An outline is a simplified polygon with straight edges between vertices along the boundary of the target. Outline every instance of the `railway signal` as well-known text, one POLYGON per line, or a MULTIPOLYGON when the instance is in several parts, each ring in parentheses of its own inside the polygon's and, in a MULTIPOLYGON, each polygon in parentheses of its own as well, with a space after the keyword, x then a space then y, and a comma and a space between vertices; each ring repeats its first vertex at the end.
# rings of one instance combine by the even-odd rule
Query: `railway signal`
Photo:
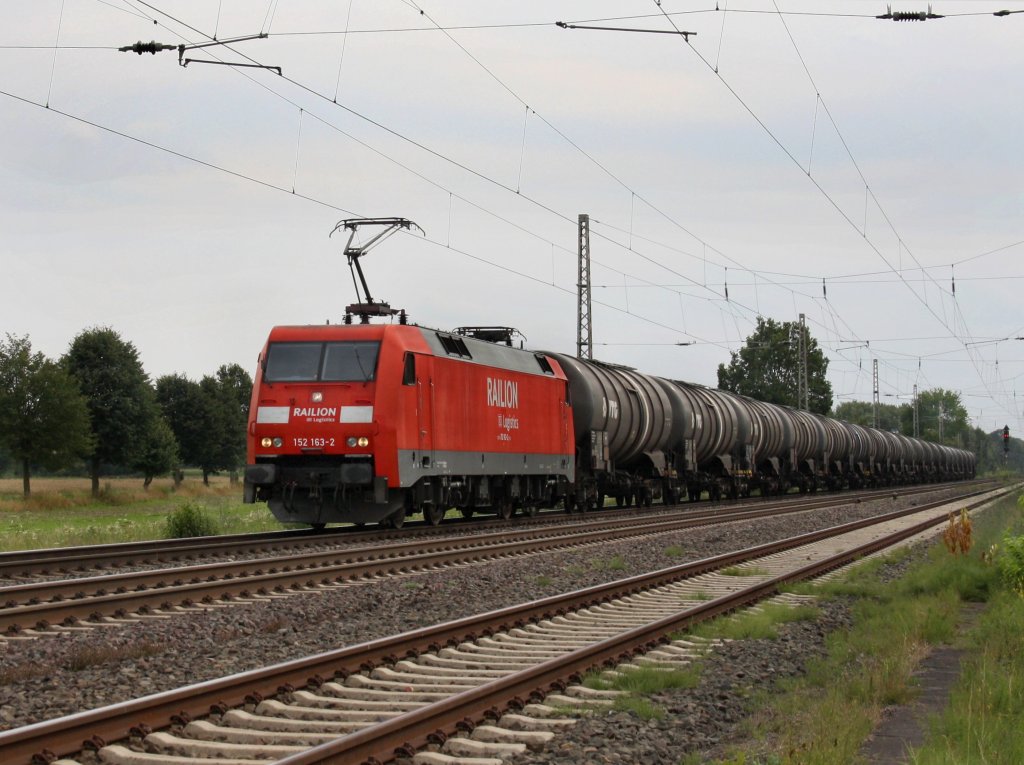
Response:
POLYGON ((1002 434, 1003 441, 1004 453, 1008 453, 1009 449, 1010 431, 1008 425, 1004 427, 1002 434))

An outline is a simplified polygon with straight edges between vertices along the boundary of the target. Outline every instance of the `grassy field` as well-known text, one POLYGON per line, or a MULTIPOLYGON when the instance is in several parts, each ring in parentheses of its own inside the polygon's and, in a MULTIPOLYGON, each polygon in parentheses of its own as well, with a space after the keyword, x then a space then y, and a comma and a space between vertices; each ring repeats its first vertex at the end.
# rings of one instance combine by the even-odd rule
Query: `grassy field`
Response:
POLYGON ((165 536, 167 515, 189 502, 203 509, 215 522, 220 533, 238 533, 282 528, 263 504, 245 505, 241 502, 241 484, 232 485, 227 477, 213 476, 207 488, 199 477, 188 476, 176 491, 170 478, 155 480, 147 492, 139 478, 112 478, 102 480, 99 499, 92 498, 89 478, 33 478, 33 494, 26 500, 22 495, 20 478, 0 479, 0 550, 5 551, 157 539, 165 536))

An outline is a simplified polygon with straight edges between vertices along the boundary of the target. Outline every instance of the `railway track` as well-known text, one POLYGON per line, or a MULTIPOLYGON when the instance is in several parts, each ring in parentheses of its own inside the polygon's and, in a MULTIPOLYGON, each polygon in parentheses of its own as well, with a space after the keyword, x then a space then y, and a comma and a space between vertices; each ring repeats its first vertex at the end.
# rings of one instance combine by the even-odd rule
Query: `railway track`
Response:
MULTIPOLYGON (((403 529, 362 529, 354 526, 334 528, 316 532, 306 529, 300 529, 214 537, 160 540, 7 552, 0 552, 0 581, 16 582, 41 577, 84 577, 119 568, 134 568, 193 562, 203 559, 263 557, 339 545, 369 545, 422 536, 435 537, 458 533, 473 533, 519 526, 526 518, 520 517, 505 521, 496 518, 447 520, 439 526, 423 523, 407 523, 403 529)), ((986 485, 983 480, 942 484, 931 484, 835 494, 804 495, 800 498, 817 506, 833 497, 841 496, 851 502, 864 501, 896 493, 907 496, 934 491, 941 488, 986 485)), ((709 508, 757 506, 768 507, 797 500, 795 495, 787 498, 738 500, 723 504, 678 505, 673 511, 689 508, 694 512, 708 512, 709 508)), ((529 519, 530 525, 559 525, 571 523, 580 517, 556 510, 544 511, 529 519)), ((628 517, 636 518, 671 510, 662 506, 645 509, 630 508, 601 510, 599 514, 602 518, 628 517)))
POLYGON ((666 533, 693 527, 808 511, 825 506, 893 495, 892 492, 874 492, 855 496, 833 495, 723 509, 682 510, 650 514, 597 514, 575 522, 512 527, 475 535, 394 537, 371 544, 298 551, 270 558, 236 560, 60 580, 36 582, 0 587, 0 634, 9 639, 21 639, 135 618, 161 618, 182 611, 211 605, 282 596, 311 589, 349 586, 386 576, 402 575, 445 566, 479 564, 498 559, 666 533))
MULTIPOLYGON (((388 762, 398 754, 432 762, 422 749, 444 747, 453 753, 480 753, 541 740, 544 736, 495 732, 494 719, 543 733, 554 724, 536 720, 551 708, 527 705, 546 696, 555 704, 594 703, 593 693, 571 687, 573 678, 590 668, 617 665, 637 653, 655 651, 647 660, 670 665, 687 661, 693 646, 670 640, 672 632, 776 593, 781 584, 817 575, 946 523, 948 506, 961 507, 962 498, 949 499, 635 577, 415 631, 56 720, 0 733, 0 762, 21 765, 48 748, 51 757, 75 754, 86 740, 105 763, 169 763, 168 756, 228 758, 221 762, 278 761, 282 764, 388 762), (152 753, 149 759, 123 744, 107 745, 124 739, 152 753), (745 566, 753 576, 728 576, 722 569, 745 566), (505 717, 503 710, 524 708, 530 715, 505 717), (478 735, 475 744, 459 732, 478 735), (504 738, 503 747, 487 738, 504 738)), ((989 502, 999 492, 988 492, 974 506, 989 502)))

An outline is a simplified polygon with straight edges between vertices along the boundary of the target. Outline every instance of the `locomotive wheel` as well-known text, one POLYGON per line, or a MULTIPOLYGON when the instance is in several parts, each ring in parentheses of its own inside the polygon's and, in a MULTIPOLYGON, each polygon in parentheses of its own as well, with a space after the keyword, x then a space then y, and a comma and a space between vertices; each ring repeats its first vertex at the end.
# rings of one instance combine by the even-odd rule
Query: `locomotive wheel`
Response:
POLYGON ((399 530, 404 524, 406 516, 406 511, 404 507, 399 509, 386 519, 388 526, 399 530))
POLYGON ((514 514, 515 508, 511 500, 501 500, 498 506, 498 516, 503 520, 508 520, 512 518, 514 514))
POLYGON ((433 503, 424 504, 422 511, 423 516, 427 523, 432 526, 438 526, 442 521, 445 515, 445 510, 433 503))

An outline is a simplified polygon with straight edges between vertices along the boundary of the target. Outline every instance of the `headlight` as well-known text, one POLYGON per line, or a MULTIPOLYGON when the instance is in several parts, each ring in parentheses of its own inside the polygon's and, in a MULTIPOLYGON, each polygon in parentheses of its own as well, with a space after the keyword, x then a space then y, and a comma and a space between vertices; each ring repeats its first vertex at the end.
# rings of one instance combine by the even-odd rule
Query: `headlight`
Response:
POLYGON ((366 437, 358 437, 357 443, 359 447, 367 447, 369 444, 369 439, 366 437))
POLYGON ((264 437, 261 441, 261 447, 268 448, 272 446, 272 439, 269 437, 264 437))
POLYGON ((355 447, 357 443, 357 441, 356 437, 348 437, 346 441, 347 446, 351 448, 351 447, 355 447))
POLYGON ((279 448, 283 445, 283 441, 281 437, 277 437, 273 439, 273 445, 275 448, 279 448))
POLYGON ((316 391, 311 394, 311 401, 315 403, 319 403, 323 401, 323 393, 319 391, 316 391))

